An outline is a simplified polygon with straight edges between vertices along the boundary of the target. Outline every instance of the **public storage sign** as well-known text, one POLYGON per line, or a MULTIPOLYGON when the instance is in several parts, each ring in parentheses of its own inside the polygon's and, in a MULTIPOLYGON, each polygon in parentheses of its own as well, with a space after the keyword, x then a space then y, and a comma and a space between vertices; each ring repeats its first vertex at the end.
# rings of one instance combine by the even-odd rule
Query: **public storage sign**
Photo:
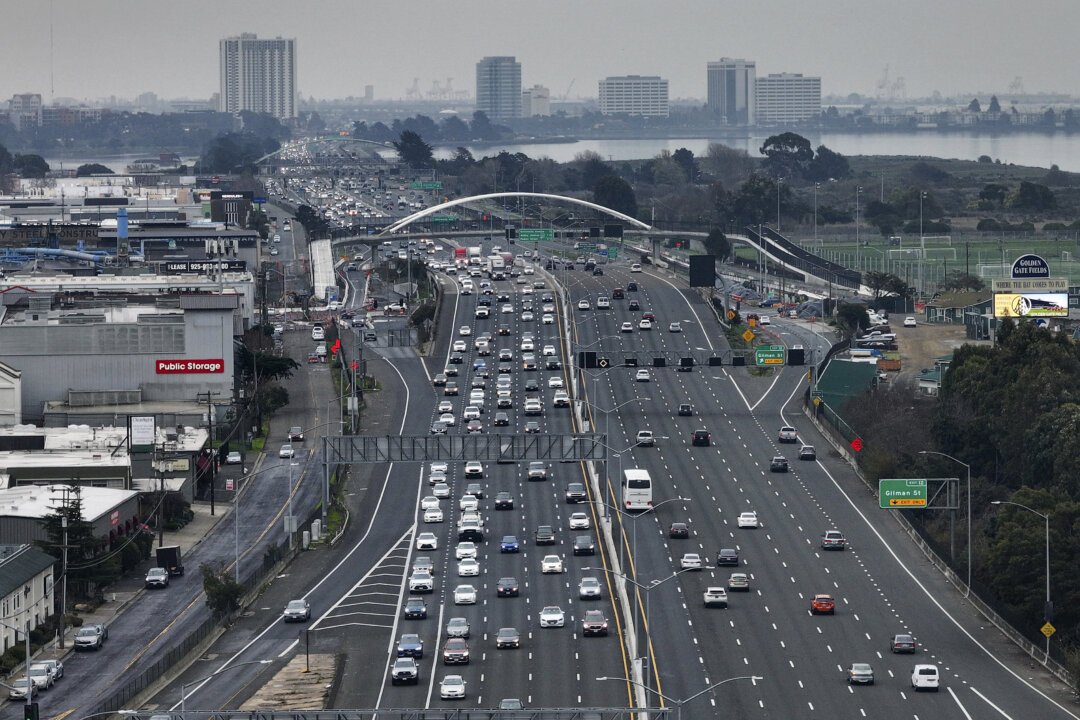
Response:
POLYGON ((182 359, 178 360, 156 360, 156 374, 188 374, 211 373, 224 373, 224 361, 220 359, 201 359, 195 360, 182 359))

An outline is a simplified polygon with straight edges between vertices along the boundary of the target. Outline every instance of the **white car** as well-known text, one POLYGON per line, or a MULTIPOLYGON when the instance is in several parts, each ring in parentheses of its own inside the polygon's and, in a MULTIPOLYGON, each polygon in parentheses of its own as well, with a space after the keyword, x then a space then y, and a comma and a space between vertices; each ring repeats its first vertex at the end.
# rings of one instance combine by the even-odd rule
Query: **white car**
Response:
MULTIPOLYGON (((453 401, 445 400, 440 402, 437 408, 437 412, 441 414, 445 413, 449 413, 453 412, 453 401)), ((443 472, 445 473, 445 469, 443 472)))
POLYGON ((540 613, 540 625, 542 628, 549 627, 563 627, 565 624, 565 613, 559 606, 545 606, 540 613))
POLYGON ((622 322, 620 330, 624 333, 633 333, 633 324, 630 322, 622 322))
POLYGON ((475 604, 477 600, 477 593, 475 587, 471 585, 458 585, 454 591, 454 602, 456 605, 471 604, 475 604))
POLYGON ((637 382, 651 382, 651 375, 647 369, 639 369, 634 377, 637 382))
POLYGON ((746 528, 755 529, 759 527, 758 517, 756 512, 751 511, 741 513, 738 517, 738 528, 742 529, 746 528))
POLYGON ((502 305, 500 313, 504 314, 514 314, 514 309, 512 304, 507 303, 507 304, 502 305))
POLYGON ((472 330, 470 326, 464 325, 459 330, 459 336, 464 337, 472 335, 472 330))
POLYGON ((557 375, 549 378, 548 385, 549 389, 560 389, 564 387, 563 378, 557 375))
POLYGON ((563 563, 561 558, 557 555, 551 554, 552 555, 547 555, 542 559, 541 568, 542 574, 557 573, 563 573, 563 563))
POLYGON ((437 498, 448 498, 450 495, 450 486, 445 482, 438 482, 432 488, 432 494, 437 498))
POLYGON ((575 512, 570 515, 569 522, 569 526, 571 530, 588 529, 591 527, 591 522, 587 513, 583 512, 575 512))
POLYGON ((635 263, 631 265, 630 270, 631 273, 642 273, 642 267, 640 263, 635 263))
POLYGON ((534 275, 534 269, 532 265, 525 265, 522 270, 524 275, 534 275))
POLYGON ((533 341, 530 339, 523 339, 520 345, 520 350, 523 352, 529 352, 534 351, 535 347, 533 341))
POLYGON ((917 691, 924 689, 928 689, 937 692, 940 685, 940 681, 939 672, 937 666, 932 664, 916 664, 913 670, 911 678, 911 685, 917 691))
POLYGON ((479 420, 481 414, 479 408, 476 406, 467 406, 463 412, 463 419, 466 423, 471 420, 479 420))
POLYGON ((438 541, 436 536, 434 533, 427 532, 418 534, 416 541, 416 550, 437 550, 438 541))
POLYGON ((440 698, 444 700, 451 699, 464 699, 466 695, 465 687, 466 683, 460 675, 446 675, 440 683, 440 698))
POLYGON ((548 312, 547 314, 543 314, 542 319, 542 323, 546 325, 550 325, 554 323, 554 316, 548 312))
POLYGON ((280 447, 279 454, 279 458, 295 458, 295 452, 293 446, 290 444, 284 444, 280 447))
POLYGON ((579 310, 589 310, 591 306, 589 300, 583 299, 579 301, 578 306, 577 306, 579 310))
POLYGON ((652 321, 646 318, 640 319, 640 321, 638 326, 640 330, 652 330, 652 321))
POLYGON ((678 333, 682 332, 681 324, 678 322, 670 322, 669 325, 669 332, 674 333, 678 333))
POLYGON ((455 352, 463 352, 467 351, 467 343, 463 340, 455 340, 452 346, 452 350, 455 352))
POLYGON ((490 312, 487 306, 481 306, 475 309, 474 317, 478 319, 484 319, 490 317, 490 312))
MULTIPOLYGON (((431 474, 446 474, 448 470, 448 463, 443 461, 431 462, 429 468, 431 474)), ((447 412, 452 411, 452 403, 451 405, 451 409, 446 411, 447 412)))
POLYGON ((480 566, 477 560, 473 558, 466 558, 459 561, 457 567, 457 573, 459 577, 466 577, 479 576, 480 572, 480 566))
POLYGON ((638 446, 655 446, 655 436, 652 430, 639 430, 636 435, 636 441, 638 446))
POLYGON ((473 479, 482 478, 484 474, 484 469, 482 463, 475 461, 471 461, 466 463, 464 470, 465 479, 473 479))
POLYGON ((433 508, 440 508, 441 506, 439 498, 433 495, 422 497, 421 504, 421 510, 427 510, 433 508))
POLYGON ((541 355, 547 357, 556 355, 556 349, 554 345, 544 345, 541 355))
POLYGON ((477 548, 475 543, 470 541, 464 541, 458 543, 455 549, 455 557, 457 560, 468 559, 476 559, 477 548))
POLYGON ((685 553, 680 560, 680 568, 686 570, 702 570, 702 561, 700 555, 696 553, 685 553))
POLYGON ((771 326, 771 322, 770 318, 766 315, 762 315, 757 322, 761 326, 771 326))
POLYGON ((917 322, 915 316, 909 316, 904 319, 903 323, 903 327, 917 327, 917 322))
POLYGON ((524 311, 521 316, 521 322, 531 322, 535 320, 534 312, 530 311, 524 311))
POLYGON ((452 413, 444 413, 439 416, 439 421, 446 425, 448 427, 452 427, 456 425, 456 419, 452 413))
POLYGON ((478 510, 479 504, 479 500, 473 495, 464 495, 459 501, 459 510, 463 512, 474 512, 478 510))
POLYGON ((597 309, 610 309, 610 300, 606 297, 602 296, 597 299, 596 305, 597 309))

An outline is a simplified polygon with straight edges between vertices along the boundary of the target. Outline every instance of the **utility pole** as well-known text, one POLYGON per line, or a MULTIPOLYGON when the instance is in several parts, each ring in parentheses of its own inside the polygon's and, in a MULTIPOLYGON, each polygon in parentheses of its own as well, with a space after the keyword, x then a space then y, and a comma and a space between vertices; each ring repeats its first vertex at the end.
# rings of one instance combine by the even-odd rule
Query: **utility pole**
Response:
POLYGON ((215 516, 215 490, 218 458, 218 454, 214 446, 213 419, 213 411, 212 396, 221 394, 218 392, 207 391, 204 393, 197 393, 198 400, 205 394, 208 411, 207 415, 208 423, 209 441, 211 453, 210 509, 210 514, 215 516))
MULTIPOLYGON (((61 516, 61 523, 63 535, 62 556, 61 591, 60 623, 59 628, 59 645, 60 649, 65 649, 66 602, 67 580, 68 533, 68 518, 65 507, 65 511, 61 516)), ((30 662, 28 654, 26 663, 30 662)))

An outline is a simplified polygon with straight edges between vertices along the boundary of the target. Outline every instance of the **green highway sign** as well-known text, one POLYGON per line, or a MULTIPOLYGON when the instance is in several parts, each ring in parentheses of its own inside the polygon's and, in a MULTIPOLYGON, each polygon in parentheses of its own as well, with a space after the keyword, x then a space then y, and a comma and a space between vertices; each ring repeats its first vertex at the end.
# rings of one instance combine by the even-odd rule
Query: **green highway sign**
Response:
POLYGON ((438 190, 442 189, 442 181, 414 181, 409 183, 409 188, 412 190, 438 190))
POLYGON ((587 242, 579 242, 577 245, 577 250, 581 252, 596 252, 596 244, 587 242))
POLYGON ((770 365, 783 365, 785 361, 785 346, 781 345, 760 345, 755 350, 755 362, 757 366, 770 365))
POLYGON ((618 253, 618 247, 609 247, 607 251, 607 257, 612 260, 617 259, 618 253))
POLYGON ((522 242, 529 242, 554 241, 554 230, 549 228, 521 228, 517 230, 517 239, 522 242))
POLYGON ((927 479, 879 479, 879 507, 885 509, 903 507, 927 507, 927 479))
POLYGON ((449 223, 458 222, 459 218, 455 216, 435 215, 431 218, 434 223, 449 223))

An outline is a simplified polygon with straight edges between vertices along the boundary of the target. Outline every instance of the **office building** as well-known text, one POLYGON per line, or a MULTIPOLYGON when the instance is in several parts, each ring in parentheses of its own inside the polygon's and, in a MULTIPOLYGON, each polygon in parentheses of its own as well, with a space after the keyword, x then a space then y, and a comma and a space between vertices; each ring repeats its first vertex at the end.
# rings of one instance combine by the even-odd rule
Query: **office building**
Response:
POLYGON ((9 102, 9 118, 11 123, 17 131, 41 126, 43 115, 42 97, 39 93, 14 94, 9 102))
POLYGON ((608 77, 599 82, 599 102, 600 112, 605 115, 626 115, 646 117, 668 117, 669 111, 668 80, 655 76, 633 76, 608 77))
POLYGON ((476 109, 484 113, 492 122, 521 118, 522 110, 521 66, 512 56, 493 56, 484 58, 476 64, 476 109))
POLYGON ((756 62, 739 59, 723 58, 721 60, 707 63, 707 107, 718 116, 723 124, 740 126, 753 125, 755 121, 755 100, 756 62))
POLYGON ((237 37, 220 40, 220 111, 234 113, 244 110, 269 114, 279 119, 286 120, 296 117, 296 60, 294 39, 260 39, 254 34, 245 33, 237 37))
POLYGON ((757 79, 756 86, 755 117, 757 125, 781 125, 797 123, 818 117, 821 112, 821 77, 809 77, 798 74, 771 74, 757 79))
POLYGON ((535 85, 531 88, 527 89, 522 92, 522 117, 545 116, 551 115, 550 104, 550 92, 548 88, 539 85, 535 85))

